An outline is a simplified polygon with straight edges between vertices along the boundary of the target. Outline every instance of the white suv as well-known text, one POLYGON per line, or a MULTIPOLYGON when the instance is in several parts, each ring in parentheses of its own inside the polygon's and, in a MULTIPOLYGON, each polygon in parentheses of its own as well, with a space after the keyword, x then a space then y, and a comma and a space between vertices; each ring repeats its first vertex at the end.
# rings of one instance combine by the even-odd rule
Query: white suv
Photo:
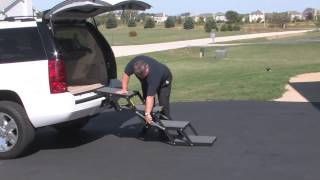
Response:
POLYGON ((23 154, 33 141, 36 128, 53 125, 59 129, 68 130, 83 127, 91 117, 97 115, 106 107, 101 105, 106 99, 93 91, 99 88, 110 85, 110 81, 117 78, 115 58, 112 49, 106 40, 94 24, 90 23, 87 19, 109 11, 128 9, 144 10, 150 8, 148 4, 138 1, 125 1, 114 5, 98 0, 67 0, 45 12, 42 20, 12 17, 0 22, 0 159, 14 158, 23 154))

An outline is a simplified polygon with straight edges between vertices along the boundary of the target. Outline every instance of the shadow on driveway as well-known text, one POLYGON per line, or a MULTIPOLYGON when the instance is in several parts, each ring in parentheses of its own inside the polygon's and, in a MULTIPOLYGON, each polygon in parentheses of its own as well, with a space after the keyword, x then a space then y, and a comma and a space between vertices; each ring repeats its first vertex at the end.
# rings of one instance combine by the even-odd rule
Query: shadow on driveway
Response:
POLYGON ((161 180, 179 179, 184 180, 206 179, 233 180, 318 180, 320 176, 319 166, 320 162, 320 130, 319 109, 308 103, 251 102, 247 101, 230 101, 226 102, 211 102, 177 103, 172 105, 173 116, 175 120, 190 121, 201 135, 215 135, 219 139, 213 147, 184 147, 172 146, 155 141, 144 142, 135 138, 138 132, 140 120, 132 117, 133 114, 124 112, 120 113, 107 112, 97 117, 76 137, 70 137, 62 136, 51 128, 45 128, 39 131, 36 144, 38 151, 26 157, 14 160, 0 161, 0 167, 1 179, 12 180, 28 179, 37 180, 46 180, 69 179, 86 180, 90 179, 99 180, 113 179, 120 180, 140 180, 144 179, 161 180))
POLYGON ((291 86, 296 90, 304 97, 310 102, 316 104, 314 105, 318 106, 320 102, 320 82, 297 82, 295 83, 290 83, 291 86))
MULTIPOLYGON (((98 117, 91 120, 87 126, 81 130, 77 132, 71 133, 62 133, 58 131, 51 127, 48 127, 38 130, 36 139, 33 151, 29 152, 32 154, 42 150, 66 149, 71 148, 76 148, 83 145, 88 144, 95 141, 100 139, 106 136, 116 136, 120 138, 130 138, 137 139, 143 127, 143 123, 136 117, 134 113, 127 111, 119 112, 115 112, 112 111, 104 113, 98 117)), ((148 137, 145 141, 160 141, 159 135, 156 129, 152 128, 148 133, 148 137)))

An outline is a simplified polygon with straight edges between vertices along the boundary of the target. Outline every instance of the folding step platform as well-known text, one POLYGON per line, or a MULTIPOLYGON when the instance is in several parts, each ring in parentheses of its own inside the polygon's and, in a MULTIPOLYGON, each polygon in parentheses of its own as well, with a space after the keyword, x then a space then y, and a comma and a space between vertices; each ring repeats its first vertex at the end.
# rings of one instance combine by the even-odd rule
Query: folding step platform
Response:
POLYGON ((197 146, 210 146, 214 144, 214 143, 217 139, 216 137, 204 136, 199 136, 197 132, 194 127, 193 127, 189 121, 176 121, 164 120, 160 120, 159 122, 160 126, 164 127, 164 131, 168 137, 170 141, 169 143, 173 145, 197 146), (190 129, 194 135, 189 135, 185 132, 189 127, 190 129), (176 131, 178 135, 178 136, 171 134, 170 130, 171 131, 176 131))
MULTIPOLYGON (((159 106, 154 106, 152 113, 153 121, 151 125, 163 131, 169 140, 169 144, 173 145, 194 146, 212 146, 217 139, 216 137, 212 136, 199 136, 197 132, 194 128, 189 121, 178 121, 170 120, 166 117, 161 114, 163 107, 159 106), (193 135, 188 135, 186 132, 187 129, 190 129, 193 135)), ((135 105, 131 99, 138 96, 143 104, 144 101, 141 95, 138 91, 130 91, 126 94, 116 94, 122 89, 120 89, 106 87, 96 90, 96 94, 97 93, 106 97, 107 104, 111 104, 117 111, 126 110, 134 111, 137 116, 145 123, 144 116, 145 105, 135 105), (128 104, 123 106, 119 106, 118 100, 121 98, 127 100, 128 104)))
POLYGON ((173 143, 173 145, 186 146, 212 146, 217 139, 216 137, 206 136, 193 136, 188 135, 187 138, 181 139, 175 139, 173 143))

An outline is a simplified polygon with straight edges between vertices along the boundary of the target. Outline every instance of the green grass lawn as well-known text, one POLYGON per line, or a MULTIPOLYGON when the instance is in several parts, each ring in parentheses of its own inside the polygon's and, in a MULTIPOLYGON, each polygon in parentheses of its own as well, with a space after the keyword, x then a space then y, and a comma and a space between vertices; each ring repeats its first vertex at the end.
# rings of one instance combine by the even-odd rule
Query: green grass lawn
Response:
MULTIPOLYGON (((119 27, 115 29, 107 29, 100 27, 100 30, 105 37, 111 45, 133 45, 153 43, 170 42, 174 41, 187 40, 203 38, 209 38, 210 34, 205 32, 203 28, 198 28, 191 30, 185 30, 181 28, 177 28, 167 29, 158 27, 153 29, 145 29, 142 27, 136 27, 132 28, 124 27, 119 27), (129 37, 129 31, 136 31, 139 35, 136 37, 129 37)), ((226 36, 240 34, 244 34, 244 32, 218 32, 216 36, 226 36)))
MULTIPOLYGON (((290 78, 298 74, 320 71, 320 43, 307 43, 309 44, 283 45, 279 44, 273 45, 251 45, 228 47, 228 58, 221 60, 214 59, 214 52, 215 48, 206 48, 207 57, 199 59, 199 48, 188 48, 148 54, 166 64, 170 67, 174 75, 174 81, 172 97, 172 101, 191 101, 214 100, 270 100, 280 97, 285 90, 284 88, 290 78), (271 67, 273 71, 267 72, 264 68, 271 67)), ((119 78, 125 66, 132 57, 124 57, 118 59, 119 78)), ((130 89, 140 89, 137 79, 133 78, 130 84, 130 89)))

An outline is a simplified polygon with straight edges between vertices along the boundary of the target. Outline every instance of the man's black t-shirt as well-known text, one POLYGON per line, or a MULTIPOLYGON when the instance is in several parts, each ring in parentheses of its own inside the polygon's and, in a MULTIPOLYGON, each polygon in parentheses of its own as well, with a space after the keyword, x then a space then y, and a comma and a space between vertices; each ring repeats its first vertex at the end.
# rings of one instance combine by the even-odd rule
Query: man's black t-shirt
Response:
POLYGON ((141 82, 143 84, 147 85, 147 90, 146 95, 149 96, 155 96, 159 87, 166 83, 167 79, 168 81, 171 76, 171 73, 168 67, 160 63, 154 59, 150 57, 146 56, 137 56, 127 65, 125 69, 125 73, 129 76, 130 76, 135 73, 134 72, 134 66, 136 62, 141 61, 142 61, 149 65, 149 73, 146 79, 141 79, 137 77, 141 82))

